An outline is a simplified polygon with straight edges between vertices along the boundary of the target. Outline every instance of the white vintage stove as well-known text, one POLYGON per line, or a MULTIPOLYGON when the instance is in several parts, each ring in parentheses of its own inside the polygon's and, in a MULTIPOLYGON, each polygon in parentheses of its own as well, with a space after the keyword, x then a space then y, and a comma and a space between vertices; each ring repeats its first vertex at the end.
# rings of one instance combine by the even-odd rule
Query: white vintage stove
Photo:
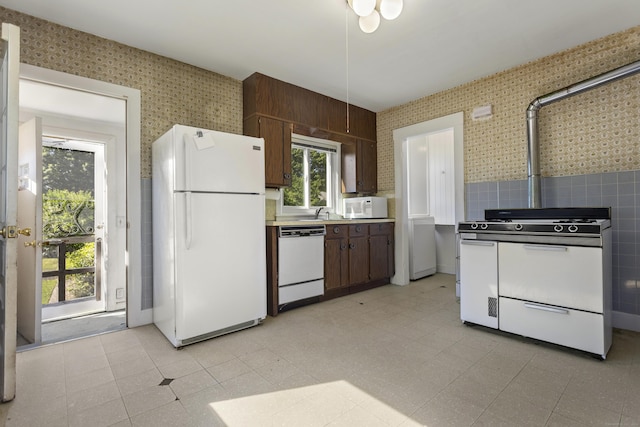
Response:
POLYGON ((497 209, 485 211, 485 221, 463 222, 458 224, 460 264, 460 291, 461 319, 466 323, 473 323, 597 354, 604 359, 611 345, 611 303, 612 265, 610 208, 547 208, 543 209, 497 209))

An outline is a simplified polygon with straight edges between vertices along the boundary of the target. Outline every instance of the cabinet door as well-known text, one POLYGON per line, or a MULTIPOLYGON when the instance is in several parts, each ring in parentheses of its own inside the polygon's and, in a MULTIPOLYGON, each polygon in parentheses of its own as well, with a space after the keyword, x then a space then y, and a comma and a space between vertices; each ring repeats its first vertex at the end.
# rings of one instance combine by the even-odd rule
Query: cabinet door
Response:
POLYGON ((370 280, 376 280, 390 277, 394 274, 393 233, 393 223, 374 223, 369 225, 369 229, 370 237, 369 241, 370 259, 370 280))
POLYGON ((356 169, 357 155, 357 143, 344 141, 341 148, 341 165, 342 193, 357 193, 357 173, 356 169))
POLYGON ((265 139, 265 185, 268 187, 278 187, 289 186, 291 183, 291 139, 292 125, 281 121, 265 117, 259 117, 259 136, 265 139))
POLYGON ((369 253, 368 236, 364 236, 360 237, 349 237, 349 281, 350 285, 363 283, 369 281, 369 253))
POLYGON ((498 307, 497 303, 498 293, 498 242, 468 240, 460 240, 460 307, 462 320, 498 329, 498 307))
POLYGON ((376 146, 375 142, 359 140, 357 146, 356 166, 357 174, 357 191, 365 193, 375 193, 377 190, 377 159, 376 146))
POLYGON ((325 281, 325 290, 336 289, 349 285, 348 278, 348 270, 349 256, 348 249, 348 239, 344 238, 325 239, 325 265, 324 269, 325 281))
POLYGON ((389 247, 387 235, 371 235, 369 239, 370 272, 370 280, 375 280, 390 277, 389 270, 389 247))
POLYGON ((376 143, 369 141, 359 140, 356 142, 344 142, 341 149, 342 163, 342 189, 343 193, 375 193, 377 190, 377 162, 376 143))

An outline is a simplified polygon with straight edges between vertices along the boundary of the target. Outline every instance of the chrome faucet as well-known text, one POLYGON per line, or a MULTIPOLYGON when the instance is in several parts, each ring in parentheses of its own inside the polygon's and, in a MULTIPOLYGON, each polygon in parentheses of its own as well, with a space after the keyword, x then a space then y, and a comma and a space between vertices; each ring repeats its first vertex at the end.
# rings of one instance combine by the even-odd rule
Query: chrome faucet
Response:
POLYGON ((316 208, 315 215, 315 219, 319 219, 319 216, 321 212, 324 208, 325 207, 321 207, 317 209, 316 208))

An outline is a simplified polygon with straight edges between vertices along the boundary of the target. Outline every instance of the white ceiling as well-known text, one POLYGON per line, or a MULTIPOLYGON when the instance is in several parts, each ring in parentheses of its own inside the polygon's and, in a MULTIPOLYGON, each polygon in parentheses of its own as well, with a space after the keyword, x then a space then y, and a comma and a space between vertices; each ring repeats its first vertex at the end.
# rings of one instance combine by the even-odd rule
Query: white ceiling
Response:
POLYGON ((63 25, 113 40, 241 80, 256 71, 377 112, 414 100, 637 25, 640 14, 640 1, 631 0, 404 0, 403 14, 394 21, 382 21, 378 30, 372 34, 364 34, 358 29, 356 15, 346 7, 346 0, 108 0, 0 0, 0 5, 63 25))

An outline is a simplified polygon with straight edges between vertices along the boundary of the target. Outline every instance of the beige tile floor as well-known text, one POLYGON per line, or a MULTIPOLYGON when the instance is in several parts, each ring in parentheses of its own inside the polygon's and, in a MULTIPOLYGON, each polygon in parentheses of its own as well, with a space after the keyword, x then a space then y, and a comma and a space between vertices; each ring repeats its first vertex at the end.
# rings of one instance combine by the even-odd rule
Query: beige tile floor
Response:
POLYGON ((21 352, 17 356, 17 398, 11 403, 0 405, 8 426, 426 426, 584 426, 640 425, 640 334, 615 330, 613 347, 604 363, 582 353, 461 324, 453 275, 436 275, 403 287, 387 286, 287 312, 250 329, 175 350, 154 326, 150 325, 21 352))

